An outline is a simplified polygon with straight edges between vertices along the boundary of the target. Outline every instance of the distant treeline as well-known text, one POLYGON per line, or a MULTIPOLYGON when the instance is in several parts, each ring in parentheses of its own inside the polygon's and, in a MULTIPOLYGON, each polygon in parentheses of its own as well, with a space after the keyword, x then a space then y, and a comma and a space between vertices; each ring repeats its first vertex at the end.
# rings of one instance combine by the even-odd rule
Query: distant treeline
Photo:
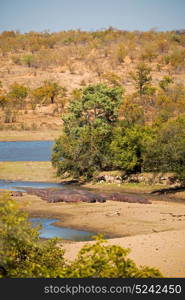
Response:
POLYGON ((126 56, 133 62, 139 60, 143 62, 156 62, 159 69, 164 66, 170 67, 172 71, 181 72, 184 70, 185 62, 185 30, 162 32, 150 31, 146 32, 136 31, 131 32, 117 29, 110 27, 110 28, 93 32, 89 32, 78 30, 73 30, 50 33, 48 31, 40 32, 30 32, 23 34, 17 31, 5 31, 0 34, 0 52, 3 57, 10 55, 13 63, 35 68, 47 68, 50 66, 61 66, 66 65, 72 73, 73 69, 74 60, 83 61, 85 65, 94 71, 100 76, 104 71, 105 66, 99 65, 100 60, 108 58, 108 62, 107 69, 110 68, 116 69, 121 63, 124 63, 126 56))

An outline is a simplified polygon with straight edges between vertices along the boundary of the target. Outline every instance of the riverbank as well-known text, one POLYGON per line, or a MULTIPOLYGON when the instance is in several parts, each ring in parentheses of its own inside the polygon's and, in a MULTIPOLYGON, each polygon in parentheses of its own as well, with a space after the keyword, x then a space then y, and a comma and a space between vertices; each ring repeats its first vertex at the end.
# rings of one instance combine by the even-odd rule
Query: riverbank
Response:
MULTIPOLYGON (((60 220, 55 225, 76 229, 106 234, 110 237, 108 243, 119 245, 123 247, 131 248, 131 253, 128 255, 139 265, 144 265, 153 266, 159 268, 165 277, 185 277, 184 252, 185 254, 185 207, 184 203, 165 201, 165 196, 161 197, 148 196, 152 204, 125 203, 113 201, 108 201, 104 203, 48 203, 35 196, 27 195, 25 193, 23 197, 14 197, 18 203, 20 208, 27 212, 32 217, 56 218, 60 220), (119 214, 115 213, 119 211, 119 214)), ((64 241, 63 245, 66 251, 66 258, 73 259, 77 253, 84 244, 84 242, 78 242, 64 241)))
POLYGON ((15 198, 19 204, 21 209, 25 210, 30 216, 35 217, 56 218, 60 220, 57 224, 60 226, 64 226, 81 230, 86 230, 109 235, 111 237, 119 237, 136 235, 141 234, 147 234, 157 232, 185 229, 185 207, 184 203, 165 201, 160 197, 152 197, 148 194, 148 198, 153 204, 126 203, 126 202, 109 201, 109 200, 104 203, 86 203, 82 202, 76 203, 66 203, 62 202, 54 203, 49 203, 40 199, 39 197, 25 194, 24 196, 15 198))
POLYGON ((56 172, 52 165, 50 161, 46 162, 34 162, 30 161, 23 162, 19 161, 17 162, 0 162, 0 180, 10 180, 15 181, 13 180, 26 181, 34 181, 55 182, 60 182, 60 179, 56 177, 56 172))
MULTIPOLYGON (((59 183, 68 180, 69 181, 73 179, 69 177, 65 180, 63 180, 56 176, 56 170, 52 166, 50 161, 41 162, 31 161, 17 161, 15 162, 0 162, 0 180, 8 180, 15 181, 13 180, 26 181, 52 182, 59 183)), ((152 185, 141 183, 124 183, 120 184, 110 183, 103 183, 85 182, 81 183, 82 187, 92 190, 103 192, 105 191, 116 192, 125 192, 144 193, 148 193, 156 189, 164 187, 169 187, 162 185, 152 185)))
MULTIPOLYGON (((68 178, 63 180, 56 176, 56 170, 52 166, 51 161, 45 162, 23 162, 19 161, 17 162, 0 162, 0 180, 17 181, 32 181, 43 182, 60 183, 72 180, 72 178, 68 178)), ((148 194, 152 191, 165 188, 169 188, 171 186, 164 185, 137 183, 124 183, 120 184, 112 183, 104 183, 86 182, 78 184, 83 188, 90 190, 93 192, 123 192, 144 194, 148 194)), ((176 200, 185 200, 185 191, 180 191, 176 190, 178 191, 171 193, 173 194, 168 194, 168 198, 176 200)))
MULTIPOLYGON (((160 232, 149 234, 141 234, 136 236, 132 236, 120 238, 109 239, 108 244, 114 245, 118 245, 124 248, 130 248, 131 250, 128 256, 138 265, 154 267, 158 268, 162 273, 164 277, 169 278, 185 278, 185 263, 184 259, 185 247, 185 229, 180 230, 176 230, 170 231, 160 232)), ((69 243, 71 244, 66 243, 62 246, 65 250, 65 257, 68 259, 74 259, 79 250, 87 243, 85 242, 69 243)))
POLYGON ((54 140, 59 137, 61 130, 61 129, 54 130, 48 129, 42 130, 1 130, 0 133, 0 141, 41 141, 47 141, 54 140))

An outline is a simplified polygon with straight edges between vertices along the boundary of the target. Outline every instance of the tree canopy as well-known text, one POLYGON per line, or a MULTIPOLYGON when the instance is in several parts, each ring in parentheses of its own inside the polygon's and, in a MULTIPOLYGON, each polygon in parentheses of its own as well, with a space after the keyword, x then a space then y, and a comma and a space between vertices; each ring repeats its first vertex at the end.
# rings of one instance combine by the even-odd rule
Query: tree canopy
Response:
POLYGON ((151 139, 147 146, 145 151, 144 158, 145 166, 146 170, 153 171, 172 172, 176 173, 177 177, 185 184, 185 123, 185 115, 180 115, 177 119, 173 120, 169 120, 156 128, 155 136, 151 139))
POLYGON ((90 177, 98 170, 105 169, 110 166, 109 154, 109 147, 112 137, 112 129, 118 119, 119 108, 122 101, 122 96, 123 90, 119 87, 108 87, 101 84, 90 86, 81 90, 81 95, 71 101, 67 113, 63 115, 64 126, 62 136, 57 140, 53 150, 52 163, 57 168, 59 176, 67 172, 74 176, 82 176, 90 177))

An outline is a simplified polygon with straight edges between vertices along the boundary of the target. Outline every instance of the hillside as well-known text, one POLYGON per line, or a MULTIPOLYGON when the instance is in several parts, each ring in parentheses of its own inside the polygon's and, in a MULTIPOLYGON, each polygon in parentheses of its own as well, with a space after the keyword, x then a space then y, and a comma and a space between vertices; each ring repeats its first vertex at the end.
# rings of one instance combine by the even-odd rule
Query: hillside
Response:
MULTIPOLYGON (((168 87, 168 105, 170 101, 177 103, 180 97, 180 102, 184 96, 185 70, 185 31, 161 32, 150 31, 146 32, 141 32, 137 31, 131 32, 118 30, 113 28, 109 28, 103 31, 87 32, 78 30, 74 31, 73 30, 54 33, 44 32, 31 32, 24 34, 12 31, 5 31, 0 36, 0 80, 1 84, 0 95, 1 112, 0 125, 1 130, 31 130, 36 131, 49 129, 54 131, 60 128, 62 124, 61 118, 61 114, 74 93, 74 89, 97 83, 105 83, 108 85, 120 85, 125 89, 124 98, 133 103, 135 98, 136 86, 133 76, 137 69, 138 63, 143 63, 151 68, 150 74, 152 78, 150 86, 154 88, 140 104, 143 107, 147 122, 151 122, 159 109, 162 105, 157 102, 162 91, 159 86, 161 80, 166 77, 170 78, 171 82, 168 87), (9 109, 7 109, 8 104, 5 99, 11 92, 12 86, 16 84, 27 88, 24 106, 20 107, 9 105, 9 109), (49 83, 54 83, 58 86, 62 87, 62 91, 56 93, 54 104, 45 98, 38 95, 39 88, 49 83), (7 117, 13 111, 14 115, 7 117)), ((181 102, 179 109, 182 113, 185 105, 181 102)), ((15 104, 17 100, 15 95, 10 97, 15 104)), ((124 117, 124 111, 121 116, 124 117)))

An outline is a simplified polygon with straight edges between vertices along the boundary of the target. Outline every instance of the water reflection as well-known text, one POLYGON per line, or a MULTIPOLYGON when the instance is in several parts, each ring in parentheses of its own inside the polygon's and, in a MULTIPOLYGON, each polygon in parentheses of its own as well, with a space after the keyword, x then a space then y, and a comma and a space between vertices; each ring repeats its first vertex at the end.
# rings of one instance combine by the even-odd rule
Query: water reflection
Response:
POLYGON ((0 142, 0 161, 50 161, 51 157, 52 148, 54 143, 53 141, 18 141, 14 142, 0 142))
POLYGON ((39 189, 46 188, 55 188, 60 189, 64 187, 64 185, 59 183, 45 182, 26 181, 14 181, 0 180, 0 189, 4 189, 14 191, 20 191, 25 192, 25 189, 23 188, 35 188, 39 189))
POLYGON ((47 239, 56 237, 61 238, 66 240, 83 241, 87 241, 92 240, 92 236, 96 234, 94 232, 90 232, 72 229, 68 228, 64 228, 53 225, 51 225, 59 220, 57 219, 37 218, 30 218, 29 220, 32 222, 33 226, 42 225, 42 229, 40 231, 40 237, 43 238, 47 238, 47 239))

